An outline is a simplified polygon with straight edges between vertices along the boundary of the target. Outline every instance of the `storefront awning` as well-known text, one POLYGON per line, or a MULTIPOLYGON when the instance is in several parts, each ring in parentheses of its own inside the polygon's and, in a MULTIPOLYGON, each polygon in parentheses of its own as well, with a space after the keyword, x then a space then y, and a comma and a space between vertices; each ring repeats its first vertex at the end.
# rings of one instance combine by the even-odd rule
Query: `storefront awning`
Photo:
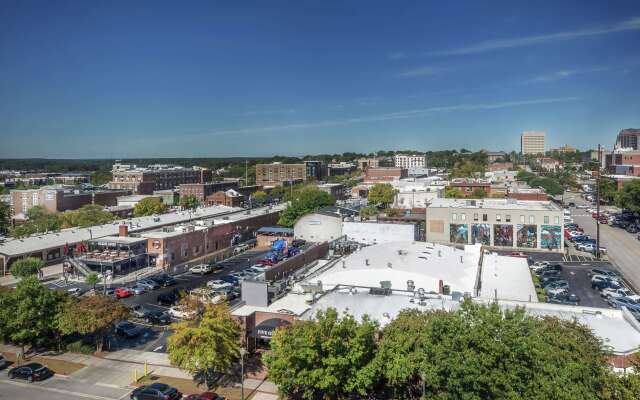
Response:
POLYGON ((275 330, 280 327, 287 326, 291 325, 290 321, 278 318, 271 318, 260 323, 250 332, 249 336, 255 338, 270 340, 275 330))

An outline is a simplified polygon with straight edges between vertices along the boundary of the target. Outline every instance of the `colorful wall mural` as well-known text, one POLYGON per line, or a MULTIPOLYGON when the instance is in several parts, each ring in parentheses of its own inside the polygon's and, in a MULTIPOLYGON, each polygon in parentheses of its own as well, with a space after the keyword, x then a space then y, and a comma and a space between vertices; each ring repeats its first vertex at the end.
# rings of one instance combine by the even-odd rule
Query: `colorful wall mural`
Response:
POLYGON ((468 244, 468 228, 467 224, 450 224, 450 242, 453 243, 468 244))
POLYGON ((490 240, 490 236, 491 228, 490 224, 473 224, 471 228, 472 232, 472 245, 477 243, 488 246, 491 244, 490 240))
POLYGON ((541 225, 541 244, 540 249, 560 249, 562 235, 560 226, 546 225, 541 225))
POLYGON ((537 225, 527 225, 517 224, 517 247, 528 248, 537 248, 537 225))
POLYGON ((500 246, 513 247, 513 225, 507 224, 494 224, 494 246, 500 246))

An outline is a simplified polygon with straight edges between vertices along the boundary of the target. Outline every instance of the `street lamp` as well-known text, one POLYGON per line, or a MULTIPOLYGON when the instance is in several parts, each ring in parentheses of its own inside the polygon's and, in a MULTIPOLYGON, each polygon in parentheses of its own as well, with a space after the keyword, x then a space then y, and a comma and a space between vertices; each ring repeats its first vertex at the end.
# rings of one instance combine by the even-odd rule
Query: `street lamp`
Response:
POLYGON ((241 360, 240 358, 241 370, 241 400, 244 400, 244 357, 248 351, 243 347, 240 348, 240 352, 241 360))

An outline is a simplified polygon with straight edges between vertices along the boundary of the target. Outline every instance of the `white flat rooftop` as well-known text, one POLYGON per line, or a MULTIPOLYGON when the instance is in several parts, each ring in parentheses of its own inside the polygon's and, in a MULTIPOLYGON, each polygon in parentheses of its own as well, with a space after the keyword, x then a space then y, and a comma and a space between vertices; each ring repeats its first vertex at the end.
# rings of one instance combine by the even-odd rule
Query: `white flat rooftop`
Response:
POLYGON ((550 211, 560 211, 559 207, 549 201, 520 200, 510 199, 464 199, 442 198, 435 198, 431 202, 427 208, 453 208, 476 209, 484 208, 487 209, 510 210, 550 211))
POLYGON ((523 258, 502 256, 492 253, 483 255, 480 292, 480 297, 488 299, 494 299, 522 301, 529 302, 538 302, 537 295, 530 273, 527 260, 523 258))

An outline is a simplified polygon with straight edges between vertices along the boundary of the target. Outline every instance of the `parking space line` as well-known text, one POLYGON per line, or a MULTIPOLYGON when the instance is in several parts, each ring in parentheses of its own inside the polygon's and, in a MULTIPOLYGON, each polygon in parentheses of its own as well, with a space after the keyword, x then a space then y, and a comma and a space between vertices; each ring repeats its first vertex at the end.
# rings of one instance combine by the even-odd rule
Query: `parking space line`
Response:
MULTIPOLYGON (((72 391, 61 389, 54 388, 38 385, 33 385, 12 381, 3 381, 0 383, 9 384, 21 387, 38 389, 46 391, 53 392, 66 395, 70 395, 89 399, 100 400, 114 400, 111 398, 72 391)), ((128 394, 120 398, 123 398, 129 394, 128 394)))

